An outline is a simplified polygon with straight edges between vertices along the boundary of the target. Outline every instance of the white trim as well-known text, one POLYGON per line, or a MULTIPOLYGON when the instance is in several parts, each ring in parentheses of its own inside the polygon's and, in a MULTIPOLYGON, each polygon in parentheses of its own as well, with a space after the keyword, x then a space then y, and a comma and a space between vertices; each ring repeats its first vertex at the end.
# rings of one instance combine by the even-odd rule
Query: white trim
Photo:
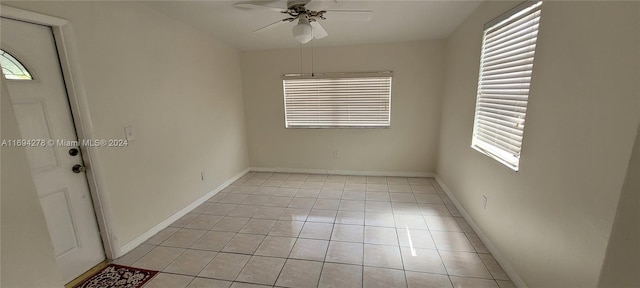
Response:
POLYGON ((394 71, 379 71, 377 72, 337 72, 319 73, 287 74, 283 74, 281 78, 284 80, 289 79, 307 79, 316 77, 323 78, 352 78, 375 77, 394 77, 394 71))
POLYGON ((125 244, 120 248, 118 256, 119 257, 124 255, 140 245, 159 232, 167 227, 171 224, 196 208, 205 202, 219 192, 243 176, 251 170, 247 168, 229 179, 195 201, 190 204, 164 220, 142 234, 133 240, 125 244))
POLYGON ((512 282, 518 287, 523 288, 527 288, 527 286, 510 264, 501 254, 487 237, 476 223, 475 223, 470 215, 464 208, 456 198, 449 188, 445 185, 441 178, 437 175, 434 177, 443 190, 454 204, 457 209, 478 236, 483 243, 492 255, 511 279, 512 282))
MULTIPOLYGON (((72 55, 78 55, 74 52, 69 52, 75 50, 70 34, 70 27, 52 27, 57 46, 62 71, 67 89, 71 111, 73 115, 77 135, 79 139, 96 139, 94 131, 86 94, 81 76, 81 72, 77 59, 72 55)), ((87 168, 87 178, 92 197, 95 212, 103 242, 106 256, 111 259, 115 256, 115 252, 119 246, 118 240, 114 232, 114 224, 112 216, 112 211, 106 184, 100 175, 104 175, 102 171, 101 161, 98 156, 98 147, 81 147, 84 163, 87 168)))
POLYGON ((67 20, 38 13, 34 12, 3 5, 0 5, 0 15, 3 17, 12 19, 16 20, 25 21, 36 24, 47 26, 55 26, 60 27, 65 25, 69 23, 67 20))
MULTIPOLYGON (((81 76, 82 74, 77 56, 76 47, 71 23, 67 20, 34 12, 3 5, 0 5, 0 16, 7 18, 48 26, 52 28, 61 68, 70 104, 70 108, 74 119, 75 130, 79 139, 95 139, 91 116, 89 112, 87 97, 81 76)), ((81 149, 85 165, 87 169, 87 179, 98 224, 105 254, 108 259, 116 258, 119 245, 118 240, 114 233, 114 224, 107 189, 103 178, 99 175, 103 175, 96 147, 82 147, 81 149)))
POLYGON ((265 172, 288 173, 296 173, 319 174, 347 175, 364 176, 379 176, 402 177, 435 177, 435 173, 423 172, 416 172, 394 171, 370 171, 348 170, 315 169, 296 168, 274 167, 250 167, 249 170, 253 172, 265 172))

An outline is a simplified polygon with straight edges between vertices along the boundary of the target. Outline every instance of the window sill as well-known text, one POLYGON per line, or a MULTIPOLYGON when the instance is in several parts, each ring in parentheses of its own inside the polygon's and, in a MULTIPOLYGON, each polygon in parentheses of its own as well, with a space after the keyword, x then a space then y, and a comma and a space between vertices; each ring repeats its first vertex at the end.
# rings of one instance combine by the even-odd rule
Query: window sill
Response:
POLYGON ((496 161, 505 166, 514 172, 518 172, 519 168, 519 166, 514 165, 503 159, 497 155, 483 148, 476 145, 471 145, 471 148, 488 157, 496 161))

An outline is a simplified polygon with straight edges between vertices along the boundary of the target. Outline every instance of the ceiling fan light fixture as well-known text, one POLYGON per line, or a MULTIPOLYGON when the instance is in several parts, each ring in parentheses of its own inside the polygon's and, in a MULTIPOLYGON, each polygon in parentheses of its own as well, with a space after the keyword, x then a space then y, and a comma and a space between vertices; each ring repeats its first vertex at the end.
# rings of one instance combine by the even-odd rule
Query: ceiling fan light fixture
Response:
POLYGON ((307 43, 312 40, 313 37, 312 28, 307 19, 303 17, 302 17, 297 25, 296 25, 292 28, 292 32, 295 39, 299 42, 303 44, 307 43))
MULTIPOLYGON (((245 2, 234 3, 234 7, 241 9, 249 9, 258 8, 274 10, 286 15, 285 18, 257 29, 252 32, 259 33, 282 23, 292 23, 297 19, 298 23, 292 27, 292 33, 295 39, 301 44, 305 44, 315 39, 322 39, 328 36, 327 32, 321 25, 319 20, 327 20, 324 14, 330 13, 332 17, 358 21, 367 21, 371 19, 373 11, 369 10, 310 10, 315 8, 308 8, 305 6, 312 1, 317 2, 328 2, 332 0, 286 0, 287 10, 278 9, 274 6, 266 5, 267 3, 276 2, 283 2, 284 0, 272 0, 268 1, 262 0, 244 0, 245 2)), ((338 1, 333 0, 334 4, 338 1)))

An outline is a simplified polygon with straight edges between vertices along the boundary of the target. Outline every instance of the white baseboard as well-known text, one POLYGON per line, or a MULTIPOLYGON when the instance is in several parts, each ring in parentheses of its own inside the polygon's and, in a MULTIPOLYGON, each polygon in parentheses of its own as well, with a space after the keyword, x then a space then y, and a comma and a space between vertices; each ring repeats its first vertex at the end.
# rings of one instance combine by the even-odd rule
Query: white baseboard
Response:
POLYGON ((249 170, 256 172, 266 172, 289 173, 323 174, 344 175, 367 176, 379 176, 402 177, 435 177, 435 173, 421 172, 388 171, 370 171, 348 170, 315 169, 295 168, 273 167, 250 167, 249 170))
POLYGON ((243 171, 235 175, 206 194, 164 220, 133 240, 121 246, 118 254, 115 258, 120 257, 137 247, 162 230, 191 211, 222 190, 243 176, 251 170, 248 168, 243 171))
POLYGON ((448 187, 444 183, 440 177, 436 175, 435 178, 438 183, 450 199, 467 222, 478 236, 483 243, 492 255, 511 279, 514 284, 518 287, 523 288, 527 288, 527 286, 524 282, 515 271, 508 261, 504 258, 487 237, 460 203, 448 187))

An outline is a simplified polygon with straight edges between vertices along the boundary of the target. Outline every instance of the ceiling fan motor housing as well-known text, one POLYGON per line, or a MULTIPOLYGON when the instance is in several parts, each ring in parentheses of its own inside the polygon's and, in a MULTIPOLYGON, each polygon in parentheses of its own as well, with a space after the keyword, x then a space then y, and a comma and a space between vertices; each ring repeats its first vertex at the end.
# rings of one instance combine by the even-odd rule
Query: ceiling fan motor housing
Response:
POLYGON ((311 0, 288 0, 287 3, 287 8, 289 9, 298 10, 295 8, 300 8, 304 9, 304 5, 308 4, 311 0))

